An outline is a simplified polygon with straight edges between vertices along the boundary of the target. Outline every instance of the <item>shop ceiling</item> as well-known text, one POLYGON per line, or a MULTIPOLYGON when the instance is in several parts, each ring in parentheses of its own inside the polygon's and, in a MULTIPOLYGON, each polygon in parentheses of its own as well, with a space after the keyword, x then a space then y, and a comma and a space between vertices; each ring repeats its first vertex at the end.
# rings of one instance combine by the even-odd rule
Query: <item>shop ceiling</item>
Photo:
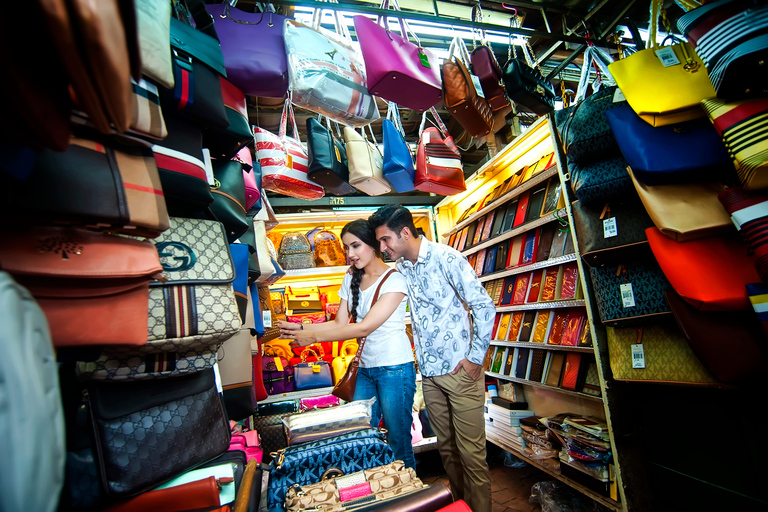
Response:
MULTIPOLYGON (((558 91, 563 80, 567 89, 575 90, 580 71, 582 53, 588 41, 616 53, 617 46, 613 39, 614 34, 620 34, 623 43, 643 48, 637 30, 647 28, 650 0, 512 0, 506 1, 480 0, 483 17, 482 23, 472 22, 471 9, 479 2, 467 0, 400 0, 401 16, 416 23, 436 24, 464 34, 481 28, 497 37, 490 45, 501 65, 507 61, 508 45, 500 42, 500 36, 517 35, 530 43, 536 61, 558 91), (510 28, 510 20, 515 14, 521 18, 522 26, 510 28)), ((376 15, 382 13, 379 0, 341 0, 336 4, 313 0, 273 0, 272 5, 281 12, 289 15, 306 8, 334 8, 348 13, 376 15)), ((449 131, 463 149, 462 156, 467 177, 487 160, 489 152, 487 140, 471 140, 438 104, 437 109, 448 125, 449 131)), ((282 100, 271 98, 249 98, 251 122, 271 131, 277 132, 282 106, 282 100)), ((506 143, 517 134, 518 126, 526 126, 535 121, 535 114, 512 111, 496 124, 498 138, 490 144, 506 143)), ((408 142, 417 142, 421 113, 400 111, 408 142)), ((452 36, 420 34, 422 44, 428 48, 447 49, 452 36)), ((248 12, 261 10, 264 4, 253 0, 238 0, 236 7, 248 12)), ((306 119, 317 114, 296 109, 298 127, 304 141, 306 119)), ((667 0, 668 15, 673 22, 683 12, 671 0, 667 0)), ((381 119, 372 125, 376 135, 381 143, 381 119)), ((378 101, 382 117, 386 116, 386 102, 378 101)), ((471 51, 473 43, 470 35, 466 40, 471 51)), ((354 27, 349 27, 354 39, 354 27)))

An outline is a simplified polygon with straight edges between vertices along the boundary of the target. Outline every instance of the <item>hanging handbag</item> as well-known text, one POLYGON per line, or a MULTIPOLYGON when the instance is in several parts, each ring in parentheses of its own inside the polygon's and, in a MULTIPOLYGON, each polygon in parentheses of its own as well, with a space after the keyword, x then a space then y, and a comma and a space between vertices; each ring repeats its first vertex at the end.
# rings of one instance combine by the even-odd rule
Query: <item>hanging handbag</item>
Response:
POLYGON ((421 191, 444 195, 451 195, 465 191, 466 187, 460 153, 442 120, 436 110, 429 109, 435 119, 439 128, 431 127, 424 129, 426 118, 426 111, 422 116, 419 140, 416 157, 416 171, 414 181, 414 188, 421 191))
POLYGON ((677 242, 663 235, 655 228, 648 228, 646 233, 650 247, 658 263, 675 292, 694 307, 703 311, 735 311, 749 308, 749 301, 746 291, 746 285, 760 280, 751 259, 747 255, 747 249, 736 233, 725 236, 682 242, 677 242))
POLYGON ((633 169, 628 168, 629 175, 636 190, 655 226, 666 236, 680 242, 732 233, 730 218, 724 208, 719 208, 718 194, 726 189, 723 185, 715 182, 703 183, 685 183, 650 186, 639 181, 634 175, 633 169))
POLYGON ((104 489, 112 497, 125 498, 148 490, 176 476, 189 468, 202 463, 227 451, 230 438, 230 431, 221 400, 216 388, 213 369, 161 381, 140 381, 128 383, 89 383, 85 396, 93 422, 99 471, 104 489), (196 449, 178 449, 178 442, 183 439, 196 449))
MULTIPOLYGON (((352 402, 355 392, 357 375, 359 368, 359 363, 367 337, 363 337, 358 340, 358 347, 354 357, 347 367, 346 373, 337 381, 331 394, 338 397, 347 402, 352 402)), ((373 308, 378 299, 381 288, 384 283, 396 270, 390 268, 380 281, 374 293, 369 311, 373 308)))
POLYGON ((632 169, 636 178, 648 185, 701 181, 715 181, 728 180, 733 172, 729 157, 721 138, 708 122, 702 118, 677 124, 655 127, 642 120, 629 106, 613 108, 605 113, 623 155, 632 169))
POLYGON ((350 176, 349 181, 352 186, 370 196, 376 196, 391 192, 391 188, 383 175, 383 157, 376 142, 372 127, 368 125, 372 139, 368 141, 364 127, 362 136, 353 128, 345 126, 343 130, 347 153, 350 176))
POLYGON ((621 200, 626 197, 634 195, 632 181, 627 173, 628 163, 621 154, 617 156, 581 164, 568 160, 568 169, 570 176, 570 185, 577 199, 586 206, 596 208, 601 206, 610 201, 621 200))
MULTIPOLYGON (((287 56, 291 97, 295 105, 324 115, 336 121, 353 126, 363 126, 378 119, 380 115, 375 99, 368 91, 362 56, 353 44, 343 15, 337 10, 332 10, 337 33, 329 33, 319 26, 324 9, 319 8, 314 11, 312 27, 293 20, 286 20, 284 31, 285 50, 287 56)), ((327 0, 332 4, 337 0, 327 0)))
POLYGON ((413 185, 415 173, 413 158, 410 148, 404 137, 404 132, 397 104, 388 101, 387 118, 382 121, 383 143, 383 175, 397 193, 405 193, 415 190, 413 185))
POLYGON ((458 36, 453 38, 449 49, 448 58, 444 61, 441 71, 443 86, 443 96, 445 107, 463 128, 473 137, 483 137, 491 133, 493 126, 493 112, 488 102, 483 95, 482 90, 478 91, 475 84, 477 77, 472 75, 470 68, 470 58, 466 47, 462 39, 458 36))
MULTIPOLYGON (((484 96, 488 101, 492 110, 497 111, 510 106, 510 102, 502 78, 503 73, 489 42, 486 38, 485 31, 480 29, 480 45, 475 42, 475 33, 473 29, 473 41, 475 45, 470 55, 472 73, 478 77, 484 96)), ((482 6, 478 3, 472 7, 472 20, 481 23, 483 22, 482 6)))
POLYGON ((662 0, 652 0, 649 36, 650 47, 633 54, 609 65, 609 69, 618 86, 622 91, 629 105, 643 120, 653 126, 662 126, 696 119, 705 116, 700 104, 703 99, 715 98, 716 94, 701 58, 697 56, 689 43, 681 42, 668 47, 657 45, 658 20, 662 7, 662 0))
POLYGON ((330 366, 328 362, 319 360, 312 362, 307 362, 306 358, 310 352, 315 352, 310 349, 305 349, 302 353, 300 363, 294 365, 294 378, 296 390, 302 390, 328 387, 333 385, 333 383, 330 366))
POLYGON ((248 262, 248 283, 249 285, 257 280, 261 276, 260 257, 257 241, 254 217, 254 213, 250 211, 246 213, 246 217, 248 224, 248 228, 238 240, 239 243, 247 246, 249 251, 248 262))
POLYGON ((258 181, 257 178, 257 172, 254 171, 254 166, 252 157, 251 148, 246 146, 240 149, 232 159, 237 161, 242 164, 243 177, 246 191, 245 206, 246 211, 259 209, 258 204, 261 198, 261 189, 260 185, 261 179, 260 168, 258 171, 258 181))
MULTIPOLYGON (((355 31, 361 48, 370 93, 385 100, 394 102, 401 106, 422 112, 439 103, 442 98, 442 88, 439 73, 439 62, 432 52, 422 47, 418 38, 403 18, 398 18, 401 32, 397 34, 389 30, 387 17, 379 16, 376 22, 365 16, 357 15, 354 19, 355 31), (415 45, 409 39, 409 34, 416 41, 415 45)), ((400 10, 397 0, 383 0, 379 9, 389 9, 400 10)))
POLYGON ((704 100, 703 105, 713 126, 724 142, 732 161, 736 168, 738 177, 745 190, 752 190, 768 188, 768 136, 763 128, 768 117, 768 99, 759 99, 728 102, 718 99, 704 100))
POLYGON ((299 133, 295 120, 290 96, 285 101, 278 134, 277 136, 259 127, 254 127, 256 155, 260 162, 262 174, 262 189, 267 190, 297 198, 309 200, 318 199, 324 196, 323 188, 310 180, 307 175, 308 169, 308 157, 299 140, 299 133), (293 129, 294 137, 288 137, 285 132, 289 116, 293 129))
MULTIPOLYGON (((92 227, 139 236, 154 237, 169 227, 168 215, 156 163, 151 150, 137 146, 121 145, 114 141, 101 141, 72 138, 68 149, 64 153, 45 150, 33 154, 27 176, 23 180, 16 179, 8 172, 0 172, 0 189, 2 193, 0 208, 4 216, 26 222, 68 224, 92 227)), ((3 171, 6 162, 0 164, 3 171)))
POLYGON ((243 235, 249 227, 245 205, 246 199, 245 182, 243 178, 243 166, 239 161, 222 159, 213 161, 214 184, 211 188, 213 199, 210 209, 216 219, 223 224, 227 235, 228 242, 233 243, 243 235))
POLYGON ((220 86, 228 124, 226 128, 219 128, 211 124, 205 126, 203 133, 204 146, 209 149, 212 157, 218 159, 231 159, 244 147, 253 143, 253 135, 247 109, 247 101, 244 93, 224 77, 219 77, 220 86))
POLYGON ((768 218, 768 195, 761 193, 749 192, 740 187, 732 187, 719 193, 717 197, 729 215, 732 222, 738 230, 749 253, 755 256, 755 266, 763 282, 768 282, 768 246, 765 235, 766 225, 768 218))
POLYGON ((0 247, 0 267, 11 275, 34 296, 47 318, 54 345, 60 347, 90 345, 143 345, 146 341, 147 295, 150 282, 163 271, 156 251, 149 242, 118 236, 71 228, 37 226, 5 231, 2 235, 3 243, 0 247))
POLYGON ((229 247, 235 271, 235 279, 233 282, 233 288, 239 312, 241 323, 246 323, 248 304, 248 263, 250 252, 250 248, 247 244, 239 243, 230 243, 229 247))
POLYGON ((283 35, 286 17, 273 12, 266 6, 264 11, 251 13, 237 9, 228 2, 205 5, 206 10, 212 15, 220 41, 227 78, 247 95, 258 97, 283 98, 288 90, 288 70, 283 35))
POLYGON ((136 11, 136 18, 139 38, 138 39, 141 56, 141 70, 143 75, 163 86, 169 88, 174 87, 174 78, 171 60, 170 34, 171 2, 157 2, 153 0, 134 0, 136 11))
POLYGON ((366 400, 360 400, 329 409, 320 409, 289 415, 282 419, 285 429, 288 446, 334 437, 351 432, 370 429, 371 423, 371 417, 373 405, 376 401, 376 397, 366 400))
POLYGON ((349 173, 345 143, 333 134, 330 124, 330 120, 326 117, 326 126, 322 125, 319 119, 307 118, 307 150, 309 162, 307 175, 309 179, 321 186, 326 190, 335 195, 347 195, 355 192, 355 188, 349 184, 349 173))
POLYGON ((242 329, 219 347, 219 354, 217 362, 223 390, 222 396, 228 419, 236 421, 240 421, 255 413, 257 404, 253 387, 253 371, 251 353, 251 335, 249 329, 242 329))

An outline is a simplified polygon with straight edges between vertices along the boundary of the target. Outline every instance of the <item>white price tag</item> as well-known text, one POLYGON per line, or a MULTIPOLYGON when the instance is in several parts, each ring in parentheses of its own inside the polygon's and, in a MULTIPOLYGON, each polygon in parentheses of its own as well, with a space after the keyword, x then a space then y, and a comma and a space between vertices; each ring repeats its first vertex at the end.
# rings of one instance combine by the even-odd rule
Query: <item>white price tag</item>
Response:
POLYGON ((471 74, 471 78, 473 82, 478 96, 484 98, 485 98, 479 78, 475 75, 471 74))
POLYGON ((632 362, 632 368, 645 368, 645 363, 643 345, 641 344, 631 344, 632 362))
POLYGON ((618 235, 616 218, 614 217, 603 220, 604 238, 608 238, 613 237, 618 235))
POLYGON ((631 283, 620 284, 620 289, 623 306, 624 308, 633 307, 635 306, 635 302, 631 283))
POLYGON ((615 90, 612 102, 615 103, 619 102, 626 101, 626 99, 623 93, 620 88, 617 87, 615 90))
POLYGON ((219 363, 215 363, 213 367, 216 387, 219 393, 223 393, 223 387, 219 369, 218 364, 219 363))
POLYGON ((213 173, 212 162, 209 149, 207 148, 202 148, 204 159, 205 170, 207 181, 210 186, 214 186, 215 182, 214 174, 213 173))
POLYGON ((673 47, 664 47, 656 51, 655 54, 657 56, 664 67, 668 67, 680 64, 680 61, 674 51, 673 47))
POLYGON ((263 322, 263 324, 265 328, 271 328, 272 326, 271 310, 266 310, 262 312, 263 322))

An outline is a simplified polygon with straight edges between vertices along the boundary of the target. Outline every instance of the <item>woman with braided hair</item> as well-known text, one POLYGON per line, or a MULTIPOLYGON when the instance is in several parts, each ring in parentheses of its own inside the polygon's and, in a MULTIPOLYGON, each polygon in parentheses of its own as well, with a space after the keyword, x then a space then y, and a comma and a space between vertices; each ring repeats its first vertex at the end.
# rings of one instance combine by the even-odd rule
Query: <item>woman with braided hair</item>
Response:
POLYGON ((341 301, 335 321, 316 324, 298 324, 279 321, 282 336, 293 339, 292 345, 306 346, 312 343, 367 337, 360 360, 354 400, 363 400, 376 396, 372 417, 372 426, 377 427, 382 417, 388 433, 388 440, 396 459, 403 460, 407 467, 416 467, 411 441, 412 410, 415 392, 415 366, 410 341, 405 331, 405 321, 407 287, 404 277, 398 272, 394 271, 382 260, 378 242, 367 219, 358 219, 345 225, 341 233, 341 239, 351 264, 350 272, 345 274, 339 293, 341 301), (379 298, 371 306, 377 288, 379 298))

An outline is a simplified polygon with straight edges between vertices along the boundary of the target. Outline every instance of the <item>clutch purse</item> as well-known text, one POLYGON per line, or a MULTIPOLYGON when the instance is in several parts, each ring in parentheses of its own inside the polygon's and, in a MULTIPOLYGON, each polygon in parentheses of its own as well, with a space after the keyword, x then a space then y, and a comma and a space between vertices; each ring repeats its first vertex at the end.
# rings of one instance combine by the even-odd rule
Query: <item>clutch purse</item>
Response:
POLYGON ((318 409, 288 416, 283 419, 288 446, 340 435, 358 430, 369 428, 371 421, 371 412, 376 397, 370 399, 352 402, 340 406, 327 409, 318 409))

